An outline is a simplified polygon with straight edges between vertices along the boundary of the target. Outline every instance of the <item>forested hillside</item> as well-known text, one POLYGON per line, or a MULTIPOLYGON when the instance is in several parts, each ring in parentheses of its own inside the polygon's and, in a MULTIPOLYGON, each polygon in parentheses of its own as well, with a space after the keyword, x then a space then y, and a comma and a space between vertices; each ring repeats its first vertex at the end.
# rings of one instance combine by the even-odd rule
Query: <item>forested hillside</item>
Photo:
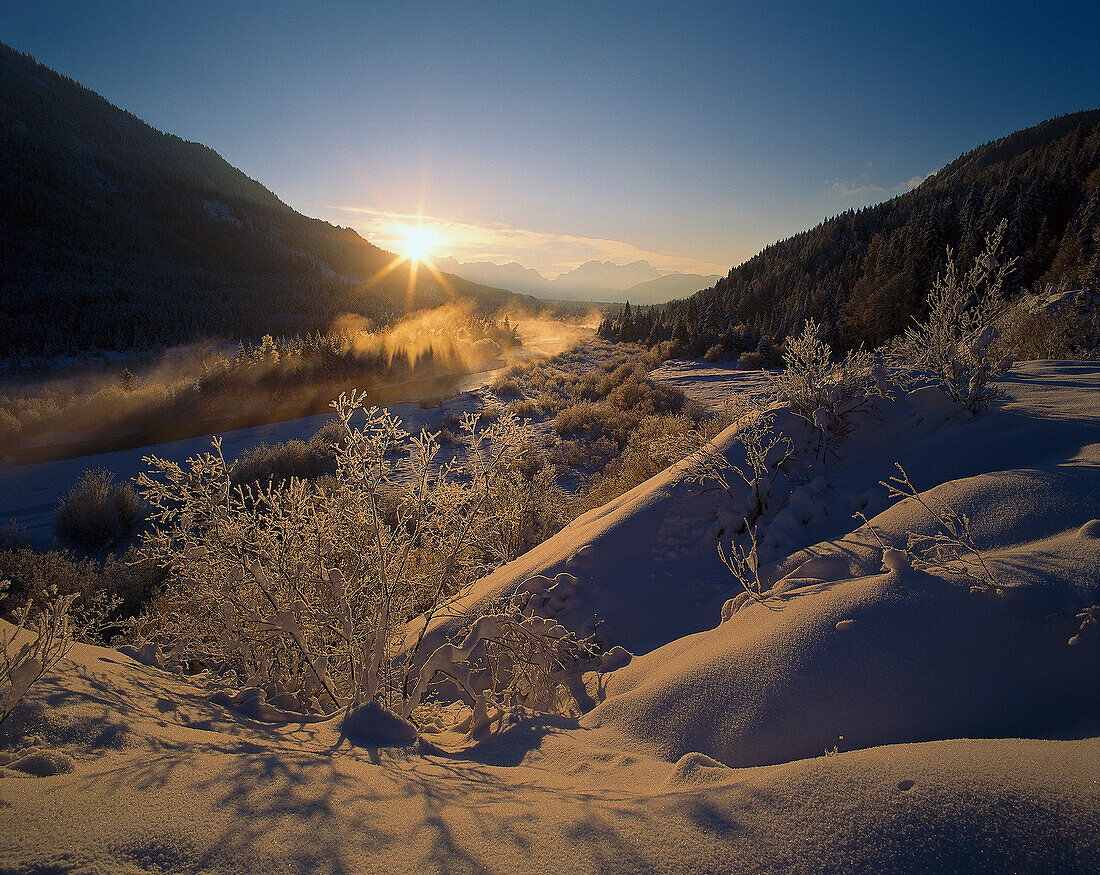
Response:
MULTIPOLYGON (((325 330, 336 316, 348 311, 383 320, 411 307, 440 304, 448 295, 426 271, 421 271, 414 300, 406 301, 407 264, 379 279, 371 279, 394 259, 350 230, 303 216, 206 147, 158 131, 75 82, 0 43, 0 317, 1 355, 15 369, 32 357, 159 346, 207 336, 247 337, 325 330)), ((447 277, 455 292, 494 305, 511 296, 455 277, 447 277)))
POLYGON ((712 288, 654 310, 625 312, 602 327, 604 337, 655 343, 677 337, 697 356, 718 345, 734 357, 761 334, 780 338, 811 315, 826 324, 835 346, 876 345, 900 332, 911 315, 918 313, 932 282, 945 263, 947 247, 953 248, 960 263, 968 266, 1002 218, 1009 222, 1002 256, 1020 258, 1006 289, 1009 297, 1061 281, 1095 286, 1100 278, 1100 109, 1055 118, 975 149, 928 178, 916 189, 877 206, 849 211, 769 247, 731 271, 712 288))

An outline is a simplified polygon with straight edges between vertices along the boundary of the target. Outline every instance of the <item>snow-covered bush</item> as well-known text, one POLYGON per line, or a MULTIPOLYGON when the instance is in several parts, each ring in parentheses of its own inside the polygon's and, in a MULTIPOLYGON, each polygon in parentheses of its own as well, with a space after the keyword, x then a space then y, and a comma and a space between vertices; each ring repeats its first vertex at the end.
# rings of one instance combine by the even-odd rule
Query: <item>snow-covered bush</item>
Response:
POLYGON ((987 236, 985 248, 968 271, 961 273, 949 248, 945 271, 937 277, 927 299, 928 314, 923 321, 917 320, 888 348, 888 360, 901 375, 916 370, 930 370, 943 389, 952 399, 972 412, 979 412, 997 397, 997 388, 990 383, 1006 372, 1013 361, 998 350, 996 321, 1005 308, 1000 292, 1017 259, 1000 261, 997 254, 1008 223, 1004 219, 992 234, 987 236))
POLYGON ((834 361, 831 347, 822 337, 822 328, 812 317, 806 323, 801 334, 787 339, 783 355, 786 368, 773 378, 773 386, 780 398, 790 403, 792 410, 814 428, 818 436, 817 455, 823 458, 855 428, 857 414, 870 408, 875 399, 885 393, 885 372, 877 366, 872 355, 863 349, 850 352, 840 361, 834 361))
POLYGON ((741 353, 738 359, 738 367, 742 370, 759 370, 765 367, 763 357, 757 351, 747 351, 741 353))
MULTIPOLYGON (((73 595, 58 595, 55 591, 44 605, 36 610, 30 599, 14 616, 14 624, 10 626, 0 621, 0 723, 7 718, 33 684, 68 653, 73 641, 70 625, 70 610, 77 597, 73 595)), ((6 598, 9 581, 0 581, 0 599, 6 598)))
MULTIPOLYGON (((295 478, 263 487, 234 485, 216 439, 213 452, 188 461, 188 468, 150 456, 151 471, 138 479, 155 521, 143 544, 143 553, 169 569, 169 580, 153 610, 142 619, 141 633, 170 648, 181 662, 196 662, 230 672, 241 685, 263 690, 269 702, 284 710, 332 712, 345 703, 377 699, 390 710, 400 710, 408 692, 407 669, 397 662, 405 623, 424 611, 430 616, 469 580, 493 565, 507 546, 500 543, 501 529, 525 518, 519 500, 506 488, 521 447, 530 442, 524 424, 507 412, 485 429, 472 414, 462 419, 466 451, 447 464, 437 464, 438 443, 426 432, 411 438, 388 412, 364 408, 363 397, 352 394, 333 403, 345 433, 337 445, 335 478, 314 485, 295 478), (351 418, 361 412, 365 422, 355 427, 351 418)), ((524 534, 509 530, 512 545, 524 534)))
POLYGON ((28 545, 15 544, 9 549, 0 549, 0 579, 11 582, 11 595, 20 601, 31 600, 35 610, 42 608, 58 594, 77 596, 84 607, 107 601, 117 604, 119 616, 133 616, 159 583, 160 572, 149 563, 140 561, 133 548, 122 556, 108 555, 102 558, 81 558, 68 551, 40 551, 28 545))
POLYGON ((1100 347, 1100 290, 1063 285, 1049 287, 1044 294, 1025 295, 1010 308, 998 322, 998 346, 1016 360, 1025 361, 1041 359, 1081 359, 1096 358, 1100 347))
POLYGON ((262 444, 249 448, 238 457, 231 470, 231 478, 234 484, 265 483, 270 479, 284 480, 294 477, 310 480, 325 476, 332 476, 335 472, 335 447, 342 435, 342 429, 336 421, 326 424, 306 442, 293 440, 271 446, 262 444))
POLYGON ((432 682, 440 675, 459 687, 474 705, 474 723, 483 721, 489 704, 520 705, 531 710, 556 713, 576 711, 578 695, 583 688, 582 671, 600 666, 599 650, 591 637, 582 639, 555 621, 537 615, 530 603, 530 593, 520 591, 502 609, 479 617, 462 635, 462 641, 443 644, 426 657, 415 672, 402 713, 407 719, 420 703, 432 682))
MULTIPOLYGON (((901 476, 891 476, 888 481, 879 482, 888 489, 890 498, 911 499, 920 505, 934 521, 937 528, 930 536, 909 532, 905 551, 913 567, 969 582, 971 589, 1003 594, 1003 586, 973 539, 969 518, 941 500, 920 493, 913 485, 907 473, 900 463, 894 462, 901 476)), ((886 553, 897 553, 892 550, 878 538, 886 553)))
POLYGON ((55 511, 55 529, 58 535, 73 544, 92 550, 108 548, 136 534, 144 520, 144 509, 138 495, 129 483, 115 483, 113 472, 101 470, 86 470, 80 480, 58 504, 55 511))

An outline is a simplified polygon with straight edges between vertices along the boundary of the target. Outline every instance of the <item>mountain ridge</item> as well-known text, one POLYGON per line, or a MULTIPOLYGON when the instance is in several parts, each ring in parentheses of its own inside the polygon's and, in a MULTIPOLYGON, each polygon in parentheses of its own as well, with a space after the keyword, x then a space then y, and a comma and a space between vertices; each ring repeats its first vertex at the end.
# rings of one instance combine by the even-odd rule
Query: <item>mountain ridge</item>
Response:
POLYGON ((642 259, 623 265, 607 260, 592 259, 569 271, 564 272, 551 280, 537 271, 514 261, 501 265, 486 261, 460 262, 450 256, 434 259, 436 267, 475 282, 551 300, 569 300, 619 303, 629 301, 642 304, 658 304, 689 295, 716 282, 721 276, 677 272, 662 274, 646 260, 642 259))
POLYGON ((511 293, 450 276, 446 287, 422 270, 410 295, 407 264, 385 273, 397 257, 376 247, 352 230, 299 214, 263 185, 229 164, 213 149, 158 130, 80 84, 0 42, 0 331, 7 339, 3 353, 8 370, 19 370, 27 361, 99 350, 140 349, 187 342, 206 336, 258 339, 259 335, 325 331, 340 314, 351 312, 384 323, 411 309, 437 305, 456 295, 471 298, 487 309, 513 299, 511 293))
POLYGON ((1000 257, 1019 259, 1005 289, 1009 298, 1056 282, 1096 287, 1100 280, 1100 108, 1056 117, 979 146, 929 176, 917 188, 876 205, 845 212, 768 247, 730 271, 711 288, 653 311, 608 320, 601 330, 605 337, 656 343, 677 337, 694 356, 712 350, 730 357, 755 349, 761 339, 777 341, 812 317, 822 323, 834 348, 874 347, 903 331, 911 317, 920 313, 935 277, 943 270, 949 248, 964 270, 983 249, 985 240, 1003 219, 1009 222, 1000 257))

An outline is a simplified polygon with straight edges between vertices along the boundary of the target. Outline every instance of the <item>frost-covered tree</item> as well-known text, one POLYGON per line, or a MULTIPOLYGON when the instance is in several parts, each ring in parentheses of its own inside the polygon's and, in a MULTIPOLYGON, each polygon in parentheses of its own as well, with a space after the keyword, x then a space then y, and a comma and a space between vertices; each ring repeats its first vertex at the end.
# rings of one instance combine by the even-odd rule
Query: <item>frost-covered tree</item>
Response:
POLYGON ((793 411, 813 427, 818 437, 817 454, 823 458, 854 429, 856 415, 869 407, 873 399, 886 393, 885 374, 876 364, 872 356, 864 350, 849 352, 841 361, 834 361, 831 347, 823 338, 823 328, 813 319, 808 319, 800 335, 788 338, 783 351, 785 369, 773 379, 773 386, 780 399, 789 402, 793 411))
POLYGON ((991 382, 1004 374, 1012 360, 999 355, 994 342, 997 336, 996 321, 1005 308, 1001 294, 1006 279, 1017 259, 1000 260, 998 253, 1008 222, 1003 220, 986 239, 984 249, 965 273, 960 272, 952 251, 948 250, 946 269, 937 277, 927 300, 928 315, 923 320, 916 320, 891 347, 891 359, 900 370, 928 368, 951 399, 973 412, 983 410, 998 394, 991 382))

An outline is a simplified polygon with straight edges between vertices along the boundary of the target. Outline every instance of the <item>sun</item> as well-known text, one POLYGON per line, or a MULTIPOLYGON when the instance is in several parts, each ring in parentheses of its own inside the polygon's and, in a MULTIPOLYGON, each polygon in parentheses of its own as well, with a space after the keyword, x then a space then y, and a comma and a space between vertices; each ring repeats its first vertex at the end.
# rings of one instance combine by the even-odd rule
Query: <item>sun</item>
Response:
POLYGON ((406 225, 399 229, 401 240, 400 246, 402 255, 411 262, 420 262, 429 259, 433 253, 435 247, 438 243, 434 229, 420 225, 406 225))

